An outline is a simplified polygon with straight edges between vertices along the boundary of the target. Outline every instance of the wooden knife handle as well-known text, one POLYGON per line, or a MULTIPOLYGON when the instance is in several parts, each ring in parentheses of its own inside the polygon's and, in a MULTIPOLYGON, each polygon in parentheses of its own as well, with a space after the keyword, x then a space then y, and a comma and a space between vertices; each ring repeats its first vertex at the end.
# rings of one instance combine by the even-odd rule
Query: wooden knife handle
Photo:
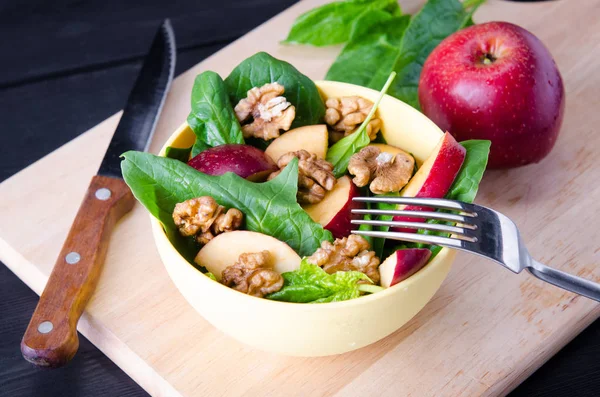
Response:
POLYGON ((21 349, 24 358, 34 364, 46 367, 59 367, 67 363, 75 354, 79 345, 76 327, 79 319, 97 284, 102 266, 105 260, 110 234, 117 221, 133 207, 135 200, 129 188, 123 180, 102 176, 95 176, 92 180, 45 288, 22 340, 21 349))

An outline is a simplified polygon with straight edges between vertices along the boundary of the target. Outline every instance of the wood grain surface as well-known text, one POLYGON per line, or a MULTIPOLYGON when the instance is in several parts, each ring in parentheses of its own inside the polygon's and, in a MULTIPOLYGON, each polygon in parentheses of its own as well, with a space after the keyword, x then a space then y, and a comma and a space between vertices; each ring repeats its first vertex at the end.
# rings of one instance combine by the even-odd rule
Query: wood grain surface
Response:
MULTIPOLYGON (((80 322, 80 330, 152 395, 371 395, 375 386, 380 395, 504 395, 600 314, 598 305, 545 284, 524 273, 516 276, 493 264, 461 254, 447 280, 431 302, 404 328, 374 345, 344 355, 314 359, 289 358, 254 351, 222 335, 192 310, 170 282, 153 246, 147 214, 138 204, 114 230, 99 286, 80 322)), ((594 163, 594 147, 599 139, 594 132, 597 121, 599 79, 594 73, 599 65, 600 20, 596 17, 600 1, 592 0, 577 8, 565 2, 530 4, 491 1, 476 13, 476 21, 498 19, 519 23, 542 39, 554 55, 566 81, 567 103, 564 126, 556 148, 543 163, 516 170, 490 172, 485 178, 478 201, 504 212, 517 222, 533 255, 542 262, 589 278, 600 279, 598 264, 600 249, 591 224, 583 221, 591 214, 598 214, 599 188, 592 183, 600 174, 600 164, 594 163), (569 25, 569 37, 556 27, 569 25)), ((95 172, 118 119, 118 114, 0 185, 0 259, 39 294, 42 290, 91 175, 95 172), (24 213, 36 214, 27 221, 35 225, 35 234, 22 222, 24 213)), ((261 49, 288 60, 312 78, 321 78, 338 50, 278 46, 295 15, 323 1, 312 0, 302 2, 181 76, 173 85, 151 149, 155 151, 188 113, 192 80, 199 71, 210 69, 226 75, 240 60, 261 49)), ((420 2, 401 1, 406 12, 415 12, 420 2)))

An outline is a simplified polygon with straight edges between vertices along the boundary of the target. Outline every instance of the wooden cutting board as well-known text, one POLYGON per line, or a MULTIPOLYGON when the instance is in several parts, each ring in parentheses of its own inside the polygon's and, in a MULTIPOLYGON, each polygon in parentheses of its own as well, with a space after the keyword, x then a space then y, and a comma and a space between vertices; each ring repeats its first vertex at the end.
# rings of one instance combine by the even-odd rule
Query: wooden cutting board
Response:
MULTIPOLYGON (((97 290, 79 325, 79 330, 152 395, 185 396, 264 396, 359 396, 376 395, 450 396, 499 395, 507 393, 600 315, 600 305, 537 280, 525 272, 517 276, 492 263, 461 253, 449 276, 431 302, 403 328, 378 343, 344 355, 320 358, 291 358, 253 350, 220 333, 192 309, 172 284, 154 248, 147 212, 139 205, 122 221, 112 237, 105 267, 97 290)), ((555 57, 566 83, 567 97, 566 115, 560 138, 551 155, 540 164, 515 170, 487 172, 477 201, 502 211, 516 221, 533 255, 542 262, 582 276, 600 280, 600 243, 593 219, 600 215, 600 161, 596 161, 595 148, 600 146, 598 130, 600 101, 600 1, 523 3, 490 0, 476 13, 476 21, 505 20, 524 26, 546 43, 555 57)), ((0 259, 38 294, 42 291, 89 181, 97 169, 119 118, 118 113, 0 185, 0 259)), ((154 153, 187 115, 193 79, 202 70, 215 70, 225 77, 237 63, 261 49, 286 60, 314 79, 321 79, 340 48, 287 47, 279 45, 296 16, 326 0, 309 0, 299 3, 178 77, 170 91, 151 149, 154 153)), ((421 1, 401 0, 404 11, 413 13, 420 7, 421 1)))

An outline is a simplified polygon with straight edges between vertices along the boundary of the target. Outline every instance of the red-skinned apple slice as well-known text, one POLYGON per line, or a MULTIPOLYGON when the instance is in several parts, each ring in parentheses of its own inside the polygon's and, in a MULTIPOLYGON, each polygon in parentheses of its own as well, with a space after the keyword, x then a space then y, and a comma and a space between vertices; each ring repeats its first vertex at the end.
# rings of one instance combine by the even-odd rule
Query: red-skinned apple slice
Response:
POLYGON ((283 134, 272 142, 268 147, 265 152, 275 163, 285 153, 301 150, 305 150, 316 155, 321 159, 325 159, 328 146, 328 135, 327 126, 323 124, 321 125, 313 125, 296 128, 283 134))
POLYGON ((319 223, 332 233, 335 238, 341 238, 346 237, 350 234, 352 227, 351 220, 360 218, 360 216, 351 213, 352 209, 362 208, 364 204, 351 200, 355 197, 359 196, 360 192, 348 176, 343 176, 337 180, 335 187, 325 195, 324 199, 318 203, 305 206, 304 209, 314 221, 319 223))
POLYGON ((398 250, 383 261, 379 268, 381 286, 388 288, 406 279, 414 274, 426 265, 431 255, 431 250, 424 248, 408 248, 398 250))
POLYGON ((191 159, 187 164, 199 171, 209 175, 221 175, 227 172, 233 172, 241 177, 254 182, 260 182, 266 180, 269 174, 279 169, 275 163, 261 150, 249 145, 235 144, 226 144, 208 149, 200 153, 191 159))
POLYGON ((241 254, 252 252, 259 252, 264 250, 268 250, 274 258, 274 270, 280 273, 296 270, 300 265, 301 259, 295 251, 285 243, 273 237, 260 233, 248 231, 233 231, 220 234, 204 246, 198 253, 195 259, 196 263, 204 267, 215 276, 220 281, 222 272, 225 268, 235 263, 241 254))
MULTIPOLYGON (((455 140, 447 131, 433 152, 428 158, 402 191, 400 196, 405 197, 434 198, 443 198, 449 190, 457 175, 464 161, 466 153, 466 149, 455 140)), ((422 211, 431 209, 424 207, 399 205, 398 209, 402 210, 422 211)), ((395 216, 393 221, 422 221, 422 219, 399 216, 395 216)), ((393 231, 406 232, 414 232, 414 229, 394 228, 393 231)))

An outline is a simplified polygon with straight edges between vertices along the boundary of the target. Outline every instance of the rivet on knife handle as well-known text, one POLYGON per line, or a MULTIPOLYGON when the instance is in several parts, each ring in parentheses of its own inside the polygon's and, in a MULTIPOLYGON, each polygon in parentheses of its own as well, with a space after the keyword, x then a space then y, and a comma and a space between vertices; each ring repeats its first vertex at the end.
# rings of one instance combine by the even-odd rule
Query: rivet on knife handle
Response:
POLYGON ((25 359, 37 365, 49 367, 56 367, 64 365, 71 359, 78 349, 77 323, 98 282, 100 271, 105 259, 111 232, 117 221, 133 207, 135 200, 129 188, 123 180, 96 175, 92 180, 42 295, 21 343, 21 350, 25 359))

